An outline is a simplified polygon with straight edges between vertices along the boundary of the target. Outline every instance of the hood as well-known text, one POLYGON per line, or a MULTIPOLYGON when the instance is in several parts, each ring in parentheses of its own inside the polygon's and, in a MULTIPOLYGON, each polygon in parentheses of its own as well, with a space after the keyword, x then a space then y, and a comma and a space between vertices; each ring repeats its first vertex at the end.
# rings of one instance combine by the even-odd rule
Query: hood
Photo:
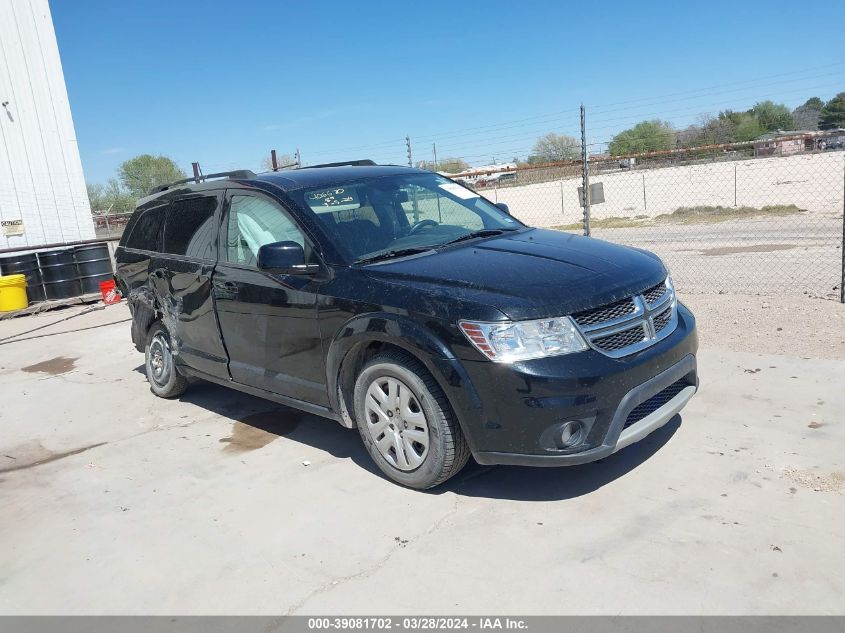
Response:
POLYGON ((398 261, 388 261, 367 267, 367 274, 374 279, 404 286, 423 293, 496 308, 509 318, 516 320, 565 315, 606 304, 640 292, 662 281, 667 273, 660 259, 652 253, 591 238, 553 230, 529 229, 398 261))

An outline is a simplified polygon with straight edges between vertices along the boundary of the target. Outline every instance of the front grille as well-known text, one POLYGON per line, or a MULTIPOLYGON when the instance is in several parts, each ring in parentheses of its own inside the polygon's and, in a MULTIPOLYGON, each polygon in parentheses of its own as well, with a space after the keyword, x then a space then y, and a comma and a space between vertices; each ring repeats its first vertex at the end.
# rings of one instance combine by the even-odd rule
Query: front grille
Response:
POLYGON ((572 317, 587 341, 595 349, 613 358, 620 358, 644 349, 670 334, 677 325, 676 304, 672 287, 665 280, 639 294, 596 308, 576 313, 572 317))
POLYGON ((659 332, 665 328, 671 321, 672 315, 672 308, 671 306, 665 310, 657 315, 653 317, 653 320, 655 332, 659 332))
POLYGON ((652 305, 658 302, 665 294, 668 290, 668 288, 665 281, 650 288, 643 293, 643 297, 647 303, 652 305))
POLYGON ((604 351, 614 352, 647 340, 647 335, 642 325, 639 324, 634 327, 605 336, 593 339, 593 345, 604 351))
POLYGON ((629 414, 623 428, 629 427, 659 409, 680 393, 685 387, 690 386, 685 379, 681 379, 653 396, 633 409, 629 414))
POLYGON ((632 314, 636 311, 636 307, 631 297, 626 299, 601 307, 574 314, 573 319, 580 325, 585 326, 596 325, 605 322, 614 320, 627 315, 632 314))

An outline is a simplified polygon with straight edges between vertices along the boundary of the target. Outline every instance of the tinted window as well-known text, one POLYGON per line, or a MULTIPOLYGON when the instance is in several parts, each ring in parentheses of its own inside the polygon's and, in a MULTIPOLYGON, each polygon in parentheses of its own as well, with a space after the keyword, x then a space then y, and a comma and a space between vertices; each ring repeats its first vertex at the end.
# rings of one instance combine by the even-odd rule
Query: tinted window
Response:
POLYGON ((171 205, 165 226, 163 251, 167 253, 203 259, 214 259, 213 245, 216 234, 216 227, 214 215, 217 204, 217 197, 202 197, 176 201, 171 205))
POLYGON ((160 239, 165 207, 157 207, 146 211, 138 219, 126 243, 126 247, 136 249, 158 251, 160 247, 160 239))
POLYGON ((294 223, 280 207, 265 199, 251 196, 232 196, 227 227, 227 258, 229 262, 251 266, 257 266, 258 251, 262 245, 283 241, 293 241, 305 247, 305 242, 302 234, 294 223))

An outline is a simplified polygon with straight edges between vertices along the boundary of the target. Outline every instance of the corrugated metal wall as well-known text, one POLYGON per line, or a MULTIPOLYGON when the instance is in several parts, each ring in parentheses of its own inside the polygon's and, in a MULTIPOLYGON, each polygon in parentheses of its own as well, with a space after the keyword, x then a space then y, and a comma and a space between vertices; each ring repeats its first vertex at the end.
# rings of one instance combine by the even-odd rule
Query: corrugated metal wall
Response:
POLYGON ((0 0, 0 105, 0 142, 0 220, 5 226, 0 226, 0 248, 28 246, 95 238, 95 234, 55 33, 47 0, 0 0), (23 220, 23 235, 6 235, 20 230, 18 226, 8 224, 17 220, 23 220))

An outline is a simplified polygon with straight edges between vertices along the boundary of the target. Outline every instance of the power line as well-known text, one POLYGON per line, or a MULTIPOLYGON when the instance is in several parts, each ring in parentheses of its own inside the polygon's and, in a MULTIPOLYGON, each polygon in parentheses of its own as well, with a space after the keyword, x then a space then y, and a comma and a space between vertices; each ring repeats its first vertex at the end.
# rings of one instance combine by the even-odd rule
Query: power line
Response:
MULTIPOLYGON (((779 85, 842 74, 845 70, 808 77, 802 77, 760 84, 761 80, 772 79, 829 68, 844 66, 845 62, 837 62, 809 69, 785 72, 758 78, 750 81, 744 80, 663 95, 656 100, 652 97, 648 97, 595 106, 590 110, 599 114, 625 110, 630 108, 621 108, 607 109, 608 106, 627 105, 638 103, 643 107, 687 100, 703 96, 696 93, 705 93, 709 96, 717 94, 725 94, 775 85, 779 85), (739 85, 743 87, 716 92, 712 92, 714 89, 739 85), (682 95, 694 95, 676 99, 667 99, 667 97, 676 97, 682 95), (653 101, 646 103, 640 103, 649 99, 653 101)), ((522 127, 543 121, 549 123, 572 117, 571 110, 561 110, 493 124, 489 124, 448 132, 417 137, 421 141, 439 141, 476 135, 485 131, 505 130, 522 127)), ((403 138, 370 144, 314 152, 315 155, 322 156, 346 151, 367 150, 403 143, 403 138)))

